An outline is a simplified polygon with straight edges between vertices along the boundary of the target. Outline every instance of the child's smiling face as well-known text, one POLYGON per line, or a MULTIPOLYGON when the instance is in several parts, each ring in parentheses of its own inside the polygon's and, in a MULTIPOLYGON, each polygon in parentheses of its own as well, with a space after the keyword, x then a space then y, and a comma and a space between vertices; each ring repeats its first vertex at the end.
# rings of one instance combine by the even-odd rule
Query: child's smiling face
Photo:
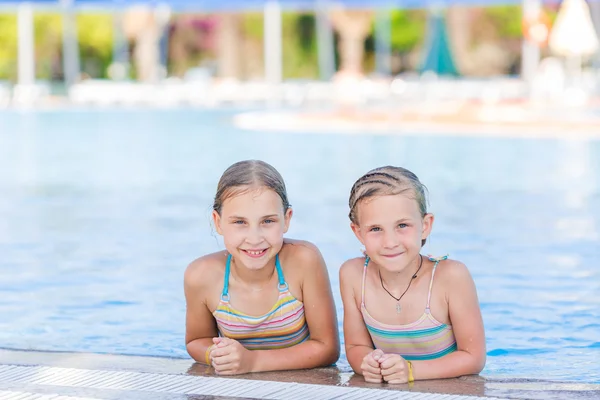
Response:
POLYGON ((287 232, 292 213, 291 209, 284 210, 281 198, 277 193, 270 189, 249 187, 248 189, 225 200, 220 214, 214 211, 213 218, 217 232, 223 236, 225 247, 231 255, 249 269, 259 269, 264 267, 281 249, 283 245, 283 235, 287 232))
POLYGON ((379 265, 390 271, 400 272, 409 265, 420 252, 423 239, 427 238, 431 230, 433 222, 433 214, 427 214, 422 217, 417 201, 410 197, 403 194, 370 197, 363 200, 357 205, 358 224, 351 224, 354 233, 365 247, 367 255, 379 265))

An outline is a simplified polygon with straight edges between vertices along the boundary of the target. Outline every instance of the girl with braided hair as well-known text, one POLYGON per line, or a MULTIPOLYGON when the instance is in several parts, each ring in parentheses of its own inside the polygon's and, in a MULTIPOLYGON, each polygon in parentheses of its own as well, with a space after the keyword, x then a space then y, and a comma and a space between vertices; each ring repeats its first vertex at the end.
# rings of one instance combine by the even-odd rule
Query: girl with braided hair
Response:
POLYGON ((463 263, 443 257, 436 258, 421 255, 421 249, 432 230, 434 217, 427 209, 426 188, 412 172, 400 167, 387 166, 372 170, 357 180, 352 188, 349 200, 351 227, 357 238, 365 246, 365 256, 345 261, 340 270, 340 284, 344 310, 344 336, 347 359, 355 372, 364 376, 367 382, 409 383, 415 380, 446 378, 478 373, 484 368, 486 356, 484 329, 475 286, 469 271, 463 263))

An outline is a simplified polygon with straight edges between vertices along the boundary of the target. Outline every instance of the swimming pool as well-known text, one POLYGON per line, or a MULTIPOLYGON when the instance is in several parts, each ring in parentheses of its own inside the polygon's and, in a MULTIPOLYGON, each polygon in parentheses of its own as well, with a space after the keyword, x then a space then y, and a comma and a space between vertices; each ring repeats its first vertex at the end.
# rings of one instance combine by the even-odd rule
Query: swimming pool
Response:
MULTIPOLYGON (((477 285, 486 329, 488 356, 484 376, 555 379, 600 383, 600 310, 600 142, 566 137, 562 140, 405 135, 266 133, 239 130, 231 124, 232 110, 137 110, 0 112, 0 348, 76 351, 185 357, 182 276, 186 265, 198 255, 223 248, 208 221, 218 177, 227 166, 240 159, 259 158, 273 164, 284 175, 295 212, 289 236, 311 240, 320 247, 327 262, 339 311, 338 267, 346 258, 358 255, 360 247, 347 225, 347 195, 354 180, 370 168, 387 164, 401 165, 414 170, 431 191, 431 209, 437 217, 433 233, 423 253, 449 254, 468 264, 477 285)), ((349 368, 344 357, 338 365, 349 368)))

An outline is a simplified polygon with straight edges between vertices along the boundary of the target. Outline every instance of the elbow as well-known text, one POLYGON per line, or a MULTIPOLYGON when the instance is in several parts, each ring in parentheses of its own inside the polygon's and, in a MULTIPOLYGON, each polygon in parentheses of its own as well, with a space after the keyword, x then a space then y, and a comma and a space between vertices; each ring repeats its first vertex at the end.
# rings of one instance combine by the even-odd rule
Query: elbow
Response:
POLYGON ((334 350, 331 355, 331 364, 334 364, 339 360, 340 356, 340 348, 339 344, 336 346, 335 346, 334 350))
POLYGON ((484 369, 486 362, 486 354, 484 353, 478 358, 478 362, 476 366, 477 371, 476 374, 478 374, 484 369))
POLYGON ((329 346, 328 350, 325 355, 323 364, 326 366, 330 366, 334 364, 339 360, 340 354, 340 347, 339 342, 333 344, 329 346))
POLYGON ((474 375, 478 374, 484 369, 486 362, 486 354, 484 353, 482 354, 477 356, 473 356, 471 365, 469 369, 469 374, 473 374, 474 375))
POLYGON ((321 357, 321 361, 320 366, 324 367, 334 365, 338 360, 340 356, 340 346, 339 341, 335 341, 331 343, 322 343, 324 348, 321 357))
POLYGON ((186 346, 186 350, 189 356, 195 360, 196 361, 197 361, 195 356, 194 358, 194 354, 192 350, 189 345, 188 343, 186 346))
POLYGON ((192 341, 187 343, 186 344, 186 350, 189 355, 194 361, 199 362, 203 362, 203 361, 199 356, 197 351, 193 345, 194 342, 192 341))

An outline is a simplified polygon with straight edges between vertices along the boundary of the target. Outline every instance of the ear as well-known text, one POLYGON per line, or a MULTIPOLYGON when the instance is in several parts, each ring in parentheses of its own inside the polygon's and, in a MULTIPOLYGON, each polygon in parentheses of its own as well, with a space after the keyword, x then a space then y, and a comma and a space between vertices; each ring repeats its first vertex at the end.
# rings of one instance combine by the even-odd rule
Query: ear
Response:
POLYGON ((288 207, 284 215, 284 233, 286 233, 288 231, 290 223, 293 213, 293 211, 291 207, 288 207))
POLYGON ((422 235, 421 239, 426 239, 430 234, 433 226, 434 220, 434 215, 430 213, 427 213, 423 218, 423 222, 422 226, 423 230, 422 231, 422 235))
POLYGON ((362 236, 359 225, 355 224, 352 221, 350 225, 350 226, 353 232, 359 241, 364 245, 364 240, 363 242, 362 236))
POLYGON ((215 229, 219 235, 222 235, 222 231, 220 225, 221 216, 219 214, 216 210, 213 210, 212 214, 212 218, 215 229))

